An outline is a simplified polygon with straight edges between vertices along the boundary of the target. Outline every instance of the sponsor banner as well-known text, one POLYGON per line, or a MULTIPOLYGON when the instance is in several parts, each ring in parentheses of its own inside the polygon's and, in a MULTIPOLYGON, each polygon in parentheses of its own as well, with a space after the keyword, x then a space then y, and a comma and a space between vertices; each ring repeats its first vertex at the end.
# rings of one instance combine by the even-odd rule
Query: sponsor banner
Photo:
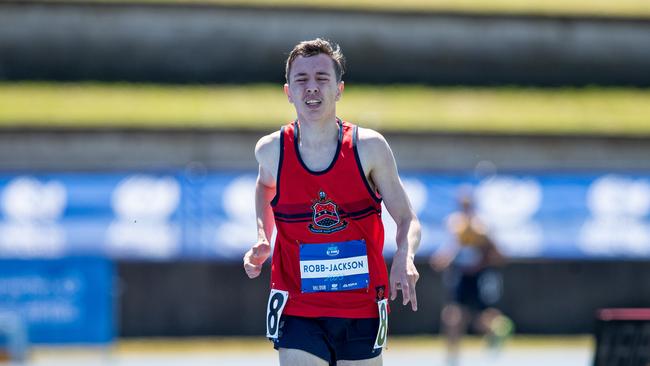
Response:
MULTIPOLYGON (((227 260, 238 260, 256 239, 254 209, 255 172, 213 171, 189 169, 183 171, 156 173, 140 173, 0 174, 0 258, 56 258, 81 255, 140 260, 167 260, 179 258, 227 260)), ((458 207, 457 199, 460 187, 471 186, 475 194, 476 209, 498 246, 507 256, 521 258, 650 258, 650 174, 568 173, 504 173, 492 175, 402 172, 401 177, 413 207, 422 223, 422 241, 418 255, 425 257, 452 240, 446 228, 446 218, 458 207)), ((324 191, 308 215, 313 215, 310 230, 321 233, 345 230, 352 219, 338 217, 338 208, 324 191)), ((390 257, 395 249, 396 226, 385 210, 383 216, 386 236, 385 255, 390 257)))

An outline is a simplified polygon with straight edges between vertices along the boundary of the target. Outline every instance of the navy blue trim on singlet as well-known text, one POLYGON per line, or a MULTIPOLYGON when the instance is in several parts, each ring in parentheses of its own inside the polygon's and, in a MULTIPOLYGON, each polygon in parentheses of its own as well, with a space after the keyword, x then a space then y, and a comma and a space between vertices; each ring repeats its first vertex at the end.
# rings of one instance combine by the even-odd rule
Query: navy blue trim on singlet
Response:
POLYGON ((274 197, 271 201, 270 204, 272 207, 277 205, 280 197, 280 176, 283 162, 284 154, 284 131, 285 127, 283 125, 280 130, 280 153, 278 162, 278 166, 276 180, 276 193, 274 197))
POLYGON ((279 222, 292 223, 311 222, 312 222, 312 220, 311 218, 305 219, 286 219, 278 217, 275 217, 275 221, 279 222))
POLYGON ((368 207, 368 208, 358 211, 349 213, 345 213, 347 216, 355 218, 361 215, 363 215, 367 213, 376 213, 381 212, 376 209, 377 208, 372 207, 368 207))
MULTIPOLYGON (((283 222, 307 222, 312 221, 313 217, 313 213, 309 212, 302 213, 298 214, 285 214, 277 212, 274 212, 275 220, 283 222)), ((340 218, 350 218, 356 220, 367 217, 372 214, 378 214, 382 212, 374 207, 368 207, 358 211, 348 213, 342 210, 341 210, 339 214, 340 218)))
MULTIPOLYGON (((353 217, 350 215, 340 215, 340 219, 345 219, 360 220, 369 216, 381 214, 381 210, 374 209, 358 216, 353 217)), ((312 217, 306 218, 286 218, 280 217, 276 215, 274 219, 278 222, 293 223, 310 222, 314 221, 312 217)))
POLYGON ((372 210, 360 216, 355 217, 352 219, 359 220, 372 215, 381 214, 381 210, 372 210))
POLYGON ((311 218, 314 214, 311 212, 302 213, 298 214, 285 214, 277 212, 274 212, 275 216, 279 218, 292 219, 307 218, 311 218))
POLYGON ((338 139, 336 152, 332 161, 328 167, 324 170, 320 171, 313 171, 309 169, 302 159, 300 154, 299 147, 299 125, 298 120, 294 121, 294 142, 295 152, 299 162, 306 171, 313 175, 321 175, 326 173, 331 170, 334 166, 339 156, 342 144, 343 132, 343 127, 341 122, 337 117, 337 122, 339 129, 338 139))
POLYGON ((382 202, 382 198, 377 196, 376 192, 373 190, 368 181, 362 166, 360 160, 358 149, 357 144, 358 146, 358 126, 355 125, 353 132, 353 148, 355 159, 357 164, 358 170, 365 185, 369 193, 374 200, 378 203, 382 202))

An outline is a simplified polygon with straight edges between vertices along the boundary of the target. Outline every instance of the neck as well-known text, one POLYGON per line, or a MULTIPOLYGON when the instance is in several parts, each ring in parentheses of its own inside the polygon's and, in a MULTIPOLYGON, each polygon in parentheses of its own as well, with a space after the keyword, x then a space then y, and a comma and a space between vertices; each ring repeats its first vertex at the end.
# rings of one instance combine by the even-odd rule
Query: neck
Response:
POLYGON ((337 119, 335 118, 331 121, 316 122, 314 121, 305 121, 299 120, 300 128, 300 143, 304 145, 320 145, 324 143, 328 143, 338 140, 339 129, 337 119))

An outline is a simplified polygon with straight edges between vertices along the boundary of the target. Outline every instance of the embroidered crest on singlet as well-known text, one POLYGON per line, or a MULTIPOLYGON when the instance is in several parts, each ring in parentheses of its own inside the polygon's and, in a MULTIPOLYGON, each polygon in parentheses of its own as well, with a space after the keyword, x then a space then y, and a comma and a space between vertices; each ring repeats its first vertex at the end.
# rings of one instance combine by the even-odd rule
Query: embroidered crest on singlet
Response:
POLYGON ((339 231, 345 229, 349 223, 345 220, 341 220, 338 210, 338 206, 331 199, 327 199, 326 193, 320 190, 319 194, 319 198, 311 207, 313 212, 312 221, 308 226, 309 230, 315 233, 322 234, 327 234, 339 231))

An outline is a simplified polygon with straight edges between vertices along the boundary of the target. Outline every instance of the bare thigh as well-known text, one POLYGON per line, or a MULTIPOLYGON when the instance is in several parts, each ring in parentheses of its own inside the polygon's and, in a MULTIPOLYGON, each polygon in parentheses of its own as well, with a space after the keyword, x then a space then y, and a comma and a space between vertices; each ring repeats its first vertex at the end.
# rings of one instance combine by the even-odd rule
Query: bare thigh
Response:
POLYGON ((279 351, 280 366, 327 366, 330 364, 328 362, 312 354, 302 350, 285 348, 281 348, 277 351, 279 351))
POLYGON ((347 360, 340 360, 337 362, 337 366, 383 366, 383 361, 381 353, 379 356, 370 359, 362 360, 349 361, 347 360))

